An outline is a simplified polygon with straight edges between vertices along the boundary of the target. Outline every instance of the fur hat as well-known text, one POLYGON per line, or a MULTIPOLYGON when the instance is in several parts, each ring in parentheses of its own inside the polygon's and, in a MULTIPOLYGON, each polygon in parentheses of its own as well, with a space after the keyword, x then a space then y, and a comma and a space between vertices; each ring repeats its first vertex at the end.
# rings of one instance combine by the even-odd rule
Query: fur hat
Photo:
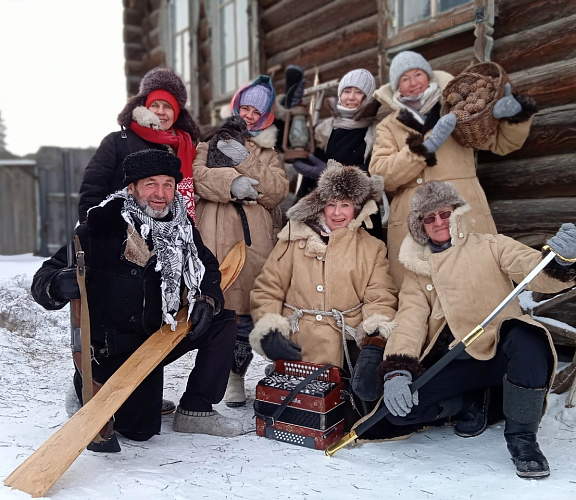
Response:
POLYGON ((411 211, 408 222, 409 231, 415 241, 421 244, 426 244, 429 238, 424 228, 422 220, 423 216, 446 206, 453 206, 455 209, 466 204, 466 202, 460 195, 454 184, 444 181, 431 181, 418 188, 412 198, 411 203, 411 211))
POLYGON ((174 178, 177 184, 182 181, 183 175, 180 170, 181 166, 181 160, 176 156, 166 151, 154 149, 145 149, 134 153, 129 154, 123 161, 124 180, 124 186, 138 182, 139 180, 158 175, 166 175, 174 178))
POLYGON ((340 80, 338 88, 338 96, 339 100, 344 89, 348 87, 355 87, 361 90, 365 94, 366 98, 371 98, 375 90, 375 80, 372 74, 368 70, 362 69, 356 69, 349 72, 340 80))
POLYGON ((397 91, 400 78, 406 71, 413 69, 420 69, 426 72, 431 80, 434 76, 432 68, 426 59, 421 55, 415 52, 409 51, 404 51, 397 54, 393 59, 390 66, 389 75, 390 84, 393 91, 397 91))
POLYGON ((334 160, 328 160, 327 167, 321 175, 316 188, 308 195, 304 197, 287 211, 287 217, 294 220, 307 221, 316 219, 318 214, 323 212, 328 201, 349 199, 354 203, 355 213, 359 212, 366 202, 372 199, 377 201, 381 198, 384 187, 383 179, 379 176, 370 177, 357 166, 343 166, 334 160))
POLYGON ((148 95, 156 90, 164 90, 173 96, 181 109, 173 126, 190 134, 193 142, 197 142, 200 137, 200 132, 198 127, 185 107, 187 100, 187 90, 182 80, 172 69, 160 67, 157 67, 147 72, 141 80, 138 94, 128 99, 127 103, 118 116, 118 124, 126 128, 128 127, 133 119, 132 113, 137 106, 145 106, 148 95))

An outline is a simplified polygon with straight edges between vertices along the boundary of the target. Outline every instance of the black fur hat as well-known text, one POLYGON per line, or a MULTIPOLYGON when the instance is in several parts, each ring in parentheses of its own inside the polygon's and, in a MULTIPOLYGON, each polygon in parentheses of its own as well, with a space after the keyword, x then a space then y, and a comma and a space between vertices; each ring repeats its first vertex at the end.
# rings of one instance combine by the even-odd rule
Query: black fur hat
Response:
POLYGON ((454 209, 466 205, 466 201, 461 197, 455 185, 449 182, 443 181, 430 181, 417 189, 411 200, 411 212, 409 216, 408 225, 409 231, 415 241, 421 244, 426 244, 429 238, 424 228, 422 220, 423 216, 447 206, 453 206, 454 209))
POLYGON ((187 90, 182 80, 172 69, 161 67, 157 67, 147 72, 141 80, 138 94, 128 99, 127 103, 118 116, 117 120, 120 126, 127 128, 133 119, 132 113, 137 106, 145 106, 146 99, 151 92, 155 90, 165 90, 174 96, 180 107, 180 112, 178 117, 173 126, 186 132, 191 136, 193 142, 197 142, 200 137, 200 132, 198 127, 185 107, 187 99, 187 90))
POLYGON ((316 188, 308 195, 303 198, 295 205, 288 210, 287 215, 290 219, 306 221, 315 219, 319 213, 323 212, 328 201, 349 199, 354 203, 355 211, 357 215, 368 200, 372 199, 377 201, 381 198, 384 187, 384 182, 381 176, 369 176, 359 168, 355 166, 343 166, 334 160, 329 160, 326 168, 320 177, 316 188))
POLYGON ((145 149, 128 155, 123 161, 124 181, 124 186, 128 186, 131 183, 135 183, 142 179, 159 175, 166 175, 175 178, 176 183, 182 182, 183 176, 180 170, 181 166, 181 160, 176 156, 166 151, 154 149, 145 149))

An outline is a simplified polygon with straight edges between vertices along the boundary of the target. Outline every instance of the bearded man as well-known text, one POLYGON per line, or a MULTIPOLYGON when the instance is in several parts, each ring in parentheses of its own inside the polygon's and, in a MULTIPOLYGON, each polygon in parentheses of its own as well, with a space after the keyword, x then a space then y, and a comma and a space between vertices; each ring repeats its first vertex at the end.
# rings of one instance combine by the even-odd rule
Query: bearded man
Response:
MULTIPOLYGON (((176 327, 175 315, 180 308, 187 307, 192 326, 191 331, 136 389, 114 415, 114 429, 128 439, 144 441, 160 432, 163 384, 163 366, 194 349, 198 350, 195 362, 174 418, 174 431, 230 436, 244 433, 240 420, 227 418, 214 411, 212 405, 220 402, 225 392, 236 334, 235 312, 223 308, 224 300, 220 285, 221 276, 216 258, 203 243, 199 233, 187 215, 185 202, 175 186, 182 180, 180 159, 166 151, 147 149, 128 155, 123 164, 125 188, 110 195, 100 205, 89 210, 87 220, 76 228, 75 232, 85 254, 86 268, 86 291, 89 309, 94 391, 98 390, 146 339, 165 324, 176 327)), ((32 284, 33 298, 46 309, 60 309, 70 300, 80 297, 75 268, 67 265, 67 248, 63 247, 37 271, 32 284)), ((103 444, 90 443, 89 449, 96 451, 121 451, 115 434, 111 434, 103 444)), ((74 381, 77 397, 81 402, 82 392, 81 370, 76 366, 74 381)))

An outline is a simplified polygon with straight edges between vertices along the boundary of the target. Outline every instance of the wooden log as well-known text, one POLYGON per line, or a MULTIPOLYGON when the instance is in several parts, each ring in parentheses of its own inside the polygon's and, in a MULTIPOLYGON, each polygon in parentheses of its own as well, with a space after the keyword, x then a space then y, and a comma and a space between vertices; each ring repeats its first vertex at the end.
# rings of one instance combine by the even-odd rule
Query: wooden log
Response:
MULTIPOLYGON (((516 72, 533 66, 547 64, 564 59, 576 57, 576 15, 567 18, 558 20, 495 40, 491 60, 498 63, 509 73, 516 72), (554 32, 554 36, 549 35, 554 32)), ((477 63, 473 47, 469 46, 458 51, 450 50, 444 52, 441 56, 428 59, 434 69, 439 69, 457 75, 465 69, 468 65, 477 63)), ((453 41, 451 36, 447 41, 453 41)))
POLYGON ((326 0, 284 0, 264 10, 259 20, 260 25, 264 32, 269 32, 282 26, 287 22, 298 19, 305 15, 326 5, 326 0))
POLYGON ((305 68, 309 68, 322 65, 367 49, 377 46, 378 41, 377 24, 377 17, 374 15, 338 29, 333 32, 318 38, 313 39, 285 51, 280 52, 268 58, 268 66, 280 65, 284 67, 288 64, 297 64, 305 68))
POLYGON ((548 312, 554 309, 557 309, 563 305, 569 302, 576 302, 576 287, 564 293, 559 295, 537 306, 532 309, 532 313, 539 316, 543 315, 547 315, 548 312))
MULTIPOLYGON (((576 14, 576 2, 563 0, 508 0, 499 2, 498 16, 494 25, 494 38, 500 38, 504 36, 524 31, 540 25, 570 16, 576 14)), ((551 37, 557 34, 555 32, 551 37)))
POLYGON ((576 94, 576 58, 573 59, 551 63, 514 73, 509 75, 516 92, 528 94, 536 100, 538 104, 541 108, 563 105, 563 104, 573 102, 576 94))
POLYGON ((576 164, 573 154, 567 154, 517 160, 510 160, 481 164, 478 167, 477 171, 479 179, 488 199, 492 201, 504 199, 534 199, 571 196, 576 198, 576 164))
POLYGON ((496 200, 488 203, 499 233, 507 234, 511 233, 516 234, 544 233, 550 236, 556 233, 562 223, 576 220, 576 198, 572 197, 536 199, 496 200))
POLYGON ((369 17, 376 13, 376 3, 363 0, 334 0, 325 6, 295 20, 287 22, 280 27, 267 33, 264 37, 263 44, 266 56, 269 57, 282 51, 287 50, 312 38, 316 38, 325 34, 330 33, 344 25, 369 17), (346 13, 345 18, 342 13, 346 13))
MULTIPOLYGON (((506 159, 534 158, 542 156, 572 154, 576 151, 576 104, 563 105, 545 109, 535 115, 529 135, 521 149, 506 155, 506 159)), ((502 157, 487 151, 479 151, 478 158, 480 163, 501 161, 502 157)))

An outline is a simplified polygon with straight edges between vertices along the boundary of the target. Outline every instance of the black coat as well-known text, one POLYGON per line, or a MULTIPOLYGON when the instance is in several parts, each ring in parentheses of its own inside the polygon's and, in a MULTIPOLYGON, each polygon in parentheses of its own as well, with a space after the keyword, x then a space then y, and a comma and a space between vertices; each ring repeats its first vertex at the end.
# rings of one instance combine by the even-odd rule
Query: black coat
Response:
MULTIPOLYGON (((87 222, 77 227, 76 231, 85 254, 87 268, 86 285, 90 316, 91 336, 93 344, 107 347, 110 355, 133 351, 150 335, 163 326, 160 282, 160 272, 154 271, 157 259, 154 254, 143 266, 129 261, 125 254, 127 233, 127 225, 120 215, 123 200, 119 199, 91 211, 87 222)), ((53 257, 45 262, 35 275, 32 284, 32 293, 36 301, 47 309, 59 309, 65 305, 54 300, 48 293, 48 285, 61 268, 67 267, 67 247, 62 247, 53 257)), ((224 299, 220 287, 221 276, 216 258, 203 243, 197 230, 192 224, 194 241, 198 250, 198 256, 206 268, 200 289, 201 293, 212 297, 220 307, 224 305, 224 299)))
POLYGON ((131 130, 123 130, 110 133, 104 138, 88 164, 86 168, 80 189, 78 212, 80 222, 85 222, 88 209, 99 204, 110 194, 124 187, 123 181, 124 177, 122 163, 127 155, 144 149, 155 149, 168 150, 168 146, 145 141, 131 130))

